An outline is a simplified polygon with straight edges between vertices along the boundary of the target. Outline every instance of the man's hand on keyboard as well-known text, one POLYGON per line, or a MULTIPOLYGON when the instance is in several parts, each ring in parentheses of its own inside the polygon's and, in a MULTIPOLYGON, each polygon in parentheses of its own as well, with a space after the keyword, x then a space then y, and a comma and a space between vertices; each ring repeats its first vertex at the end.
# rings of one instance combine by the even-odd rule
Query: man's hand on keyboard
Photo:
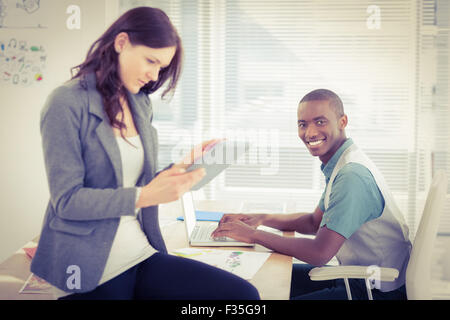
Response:
POLYGON ((213 238, 224 237, 229 237, 234 239, 238 241, 249 243, 254 243, 253 236, 256 231, 256 229, 243 222, 239 220, 235 220, 230 222, 221 223, 215 231, 211 234, 213 238))
POLYGON ((239 220, 250 226, 254 228, 257 228, 258 226, 263 224, 264 220, 267 216, 267 214, 224 214, 219 223, 219 225, 239 220))

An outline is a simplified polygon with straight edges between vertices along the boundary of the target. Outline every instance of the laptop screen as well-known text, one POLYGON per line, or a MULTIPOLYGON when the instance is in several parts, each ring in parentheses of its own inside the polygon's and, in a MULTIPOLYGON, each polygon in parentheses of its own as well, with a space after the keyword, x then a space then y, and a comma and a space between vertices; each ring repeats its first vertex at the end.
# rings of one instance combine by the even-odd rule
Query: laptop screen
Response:
POLYGON ((181 197, 185 221, 187 230, 187 234, 190 239, 190 237, 196 224, 196 220, 195 209, 192 194, 191 192, 187 192, 181 197))

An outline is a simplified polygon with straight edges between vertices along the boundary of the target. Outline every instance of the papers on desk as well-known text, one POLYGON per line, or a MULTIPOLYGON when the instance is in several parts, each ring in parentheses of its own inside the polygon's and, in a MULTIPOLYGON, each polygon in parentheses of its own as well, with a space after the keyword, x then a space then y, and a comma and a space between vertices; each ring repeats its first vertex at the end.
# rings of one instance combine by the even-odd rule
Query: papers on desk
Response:
POLYGON ((249 280, 253 278, 253 277, 269 257, 271 253, 265 252, 256 252, 233 250, 210 249, 192 248, 181 248, 170 252, 175 255, 196 260, 230 272, 244 279, 249 280))
POLYGON ((16 250, 16 254, 21 254, 25 253, 31 260, 33 258, 35 253, 37 249, 37 243, 33 241, 30 241, 27 243, 21 248, 17 251, 16 250))
MULTIPOLYGON (((31 274, 27 279, 22 287, 19 291, 19 293, 24 294, 33 293, 33 294, 37 293, 46 294, 52 293, 53 286, 49 284, 49 283, 33 274, 31 274)), ((29 259, 33 259, 37 249, 37 243, 31 241, 24 245, 17 253, 21 253, 25 252, 26 255, 29 259)))
POLYGON ((30 274, 30 275, 23 286, 19 291, 19 293, 24 294, 49 294, 53 293, 53 286, 44 280, 40 278, 33 274, 30 274))

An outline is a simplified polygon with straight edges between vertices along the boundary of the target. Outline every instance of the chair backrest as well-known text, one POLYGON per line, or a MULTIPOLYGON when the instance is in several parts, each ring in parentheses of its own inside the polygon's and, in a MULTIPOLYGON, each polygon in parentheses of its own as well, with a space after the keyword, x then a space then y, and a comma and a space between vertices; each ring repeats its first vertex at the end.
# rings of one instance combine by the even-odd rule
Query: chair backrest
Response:
POLYGON ((431 265, 432 254, 434 243, 436 237, 439 220, 440 215, 443 209, 447 192, 447 178, 444 170, 439 170, 435 175, 432 181, 428 194, 421 219, 414 240, 411 254, 406 273, 406 287, 408 300, 419 300, 431 299, 430 283, 431 265))

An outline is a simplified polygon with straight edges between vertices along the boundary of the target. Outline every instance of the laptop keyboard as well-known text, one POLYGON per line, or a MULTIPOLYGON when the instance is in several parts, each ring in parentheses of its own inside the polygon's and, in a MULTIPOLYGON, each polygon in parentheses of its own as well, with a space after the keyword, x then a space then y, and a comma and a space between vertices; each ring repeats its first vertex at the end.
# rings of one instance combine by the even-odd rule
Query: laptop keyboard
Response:
POLYGON ((217 227, 217 225, 213 224, 209 224, 211 225, 196 225, 192 233, 192 239, 206 241, 227 241, 227 237, 223 237, 213 238, 212 239, 211 234, 217 227))

